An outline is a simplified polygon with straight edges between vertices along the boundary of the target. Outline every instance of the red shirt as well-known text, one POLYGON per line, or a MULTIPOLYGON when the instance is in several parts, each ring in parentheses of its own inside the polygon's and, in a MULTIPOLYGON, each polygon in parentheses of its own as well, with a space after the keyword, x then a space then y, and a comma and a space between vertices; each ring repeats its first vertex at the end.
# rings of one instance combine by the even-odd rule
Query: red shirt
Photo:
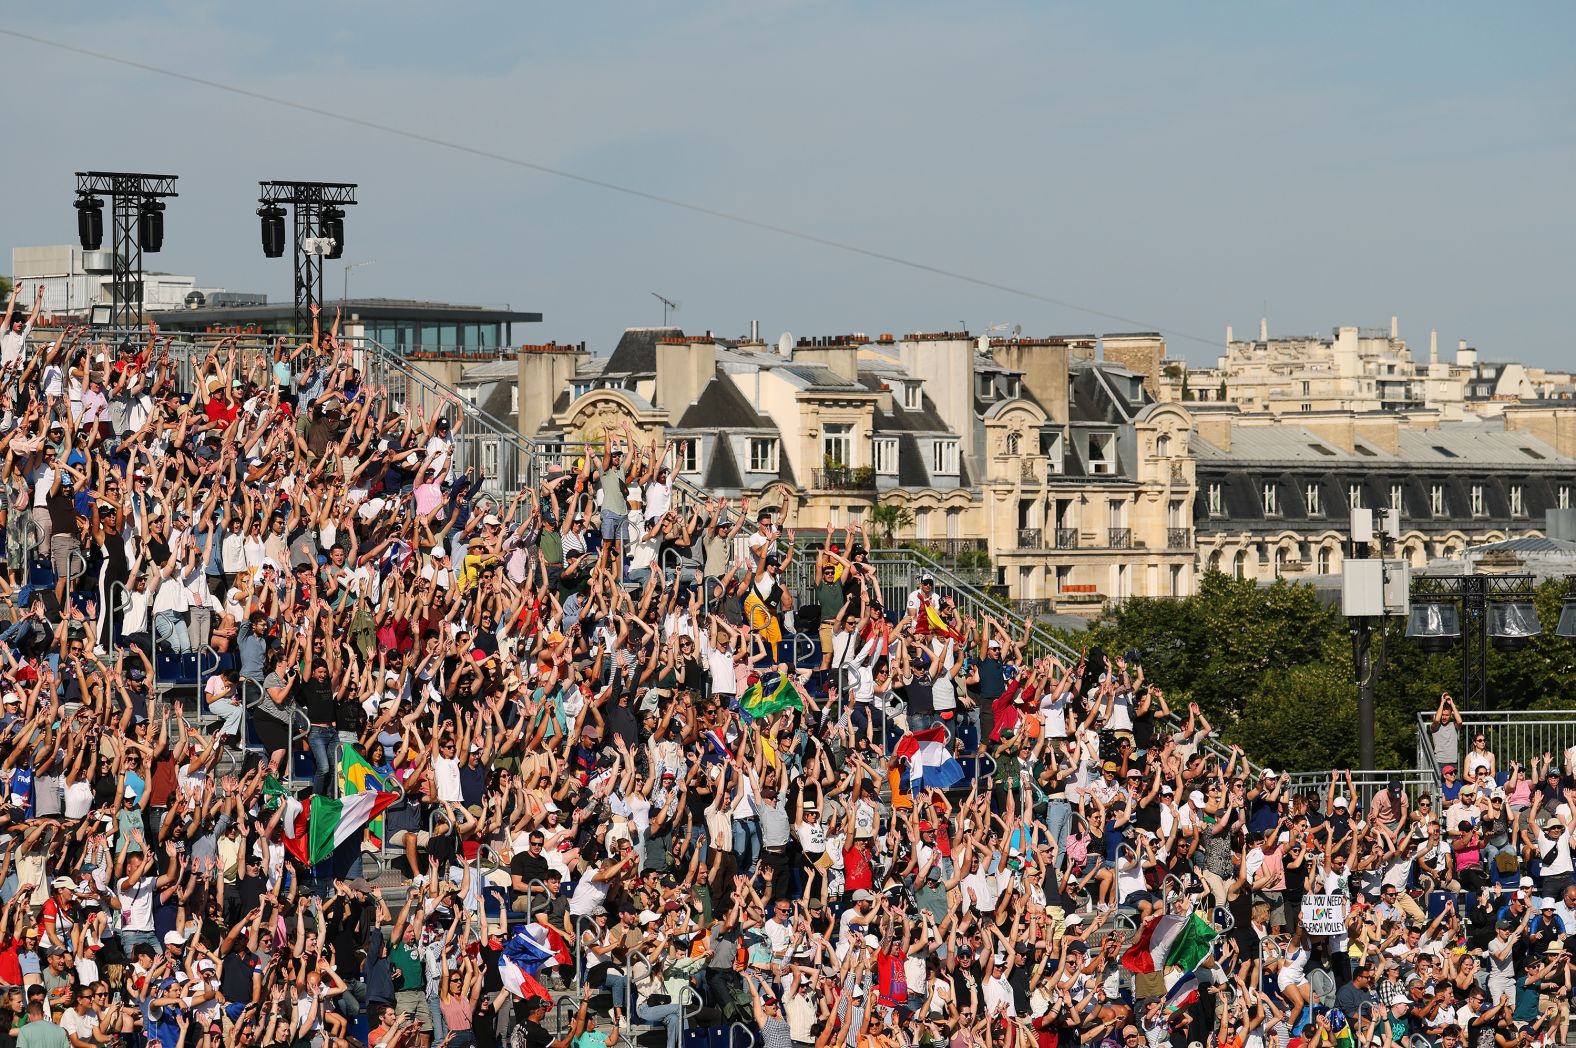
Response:
POLYGON ((204 409, 206 415, 210 421, 221 424, 221 428, 225 427, 234 422, 238 414, 238 407, 218 398, 211 398, 206 403, 204 409))
POLYGON ((867 849, 856 846, 844 849, 845 885, 845 893, 851 893, 858 889, 873 890, 873 870, 867 849))
POLYGON ((0 944, 0 984, 11 986, 20 986, 22 982, 22 975, 19 962, 18 950, 23 944, 22 938, 13 937, 0 944))
POLYGON ((906 960, 902 955, 881 951, 877 953, 876 964, 878 1001, 883 1007, 898 1007, 906 1004, 908 994, 904 964, 906 960))

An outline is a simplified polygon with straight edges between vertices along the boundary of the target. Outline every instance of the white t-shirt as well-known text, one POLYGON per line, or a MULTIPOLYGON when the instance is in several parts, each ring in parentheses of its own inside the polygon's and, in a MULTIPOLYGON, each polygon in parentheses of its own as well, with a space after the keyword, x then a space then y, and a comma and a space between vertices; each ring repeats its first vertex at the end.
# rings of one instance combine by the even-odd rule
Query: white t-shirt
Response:
POLYGON ((603 907, 609 891, 609 881, 595 881, 591 871, 587 871, 577 882, 571 897, 568 908, 571 915, 578 917, 590 915, 603 907))
POLYGON ((462 803, 463 799, 460 782, 459 765, 456 758, 438 756, 433 758, 432 765, 439 800, 454 803, 462 803))
POLYGON ((121 906, 121 930, 135 932, 150 932, 154 931, 153 916, 153 900, 156 893, 156 877, 145 876, 134 882, 129 878, 123 878, 117 882, 116 887, 121 906))

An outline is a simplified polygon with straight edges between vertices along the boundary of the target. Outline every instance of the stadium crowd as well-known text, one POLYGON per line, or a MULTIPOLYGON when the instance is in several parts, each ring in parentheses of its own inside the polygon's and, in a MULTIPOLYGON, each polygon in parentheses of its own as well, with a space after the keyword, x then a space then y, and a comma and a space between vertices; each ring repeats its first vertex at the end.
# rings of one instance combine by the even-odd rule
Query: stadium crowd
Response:
POLYGON ((8 623, 0 637, 0 897, 0 1048, 339 1046, 711 1044, 1240 1048, 1393 1044, 1510 1048, 1568 1036, 1576 923, 1570 754, 1499 768, 1487 737, 1462 738, 1453 702, 1440 699, 1433 741, 1444 779, 1414 796, 1397 782, 1367 798, 1339 771, 1311 796, 1216 744, 1199 708, 1171 709, 1136 652, 1057 658, 1014 623, 963 615, 926 575, 889 607, 863 542, 800 544, 773 509, 686 498, 672 484, 670 449, 617 431, 516 494, 490 496, 456 448, 460 401, 409 407, 362 377, 355 347, 331 329, 254 353, 220 341, 184 363, 158 333, 112 345, 74 328, 41 342, 13 291, 0 335, 0 435, 8 623), (813 582, 794 597, 785 574, 796 557, 814 558, 813 582), (817 638, 820 660, 799 658, 805 635, 817 638))

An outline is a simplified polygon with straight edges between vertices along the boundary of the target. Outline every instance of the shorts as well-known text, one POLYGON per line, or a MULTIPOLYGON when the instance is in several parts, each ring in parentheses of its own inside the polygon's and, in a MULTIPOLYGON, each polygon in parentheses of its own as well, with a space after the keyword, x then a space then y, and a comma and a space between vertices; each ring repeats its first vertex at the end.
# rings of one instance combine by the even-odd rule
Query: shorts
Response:
POLYGON ((622 540, 627 515, 620 513, 613 513, 604 509, 601 514, 601 536, 605 543, 622 540))
POLYGON ((835 634, 832 622, 828 621, 823 621, 819 628, 820 643, 823 657, 829 661, 832 653, 835 634))
POLYGON ((398 990, 396 994, 395 1007, 400 1014, 409 1013, 415 1017, 420 1029, 430 1031, 432 1027, 432 1019, 425 990, 398 990))
POLYGON ((50 557, 54 571, 58 579, 67 580, 72 574, 74 556, 80 549, 80 542, 74 534, 52 534, 49 541, 50 557))
POLYGON ((416 847, 425 848, 430 842, 430 832, 425 830, 411 831, 401 830, 390 833, 386 841, 390 846, 399 848, 403 847, 407 836, 413 832, 416 834, 416 847))

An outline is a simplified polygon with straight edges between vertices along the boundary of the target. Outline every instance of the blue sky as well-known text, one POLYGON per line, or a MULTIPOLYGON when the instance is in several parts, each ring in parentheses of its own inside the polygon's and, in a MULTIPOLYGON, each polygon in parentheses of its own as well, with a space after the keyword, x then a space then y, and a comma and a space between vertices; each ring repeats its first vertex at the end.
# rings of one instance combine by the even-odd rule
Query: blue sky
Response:
POLYGON ((377 260, 352 275, 352 293, 504 304, 546 314, 534 337, 610 347, 623 327, 661 319, 653 290, 680 301, 683 326, 739 335, 756 318, 769 336, 1019 325, 1031 335, 1161 328, 1176 355, 1211 363, 1228 324, 1251 331, 1266 310, 1274 333, 1323 332, 1341 323, 1383 327, 1394 313, 1414 348, 1466 338, 1491 357, 1576 366, 1569 314, 1576 116, 1572 5, 1135 3, 1101 5, 775 2, 688 5, 368 3, 142 4, 122 8, 72 1, 9 13, 4 26, 649 191, 1016 287, 1122 321, 926 274, 453 151, 0 36, 0 56, 12 85, 13 151, 1 248, 72 239, 71 172, 84 167, 179 173, 158 267, 288 300, 289 262, 262 258, 254 213, 258 178, 359 181, 361 203, 347 218, 346 261, 377 260))

